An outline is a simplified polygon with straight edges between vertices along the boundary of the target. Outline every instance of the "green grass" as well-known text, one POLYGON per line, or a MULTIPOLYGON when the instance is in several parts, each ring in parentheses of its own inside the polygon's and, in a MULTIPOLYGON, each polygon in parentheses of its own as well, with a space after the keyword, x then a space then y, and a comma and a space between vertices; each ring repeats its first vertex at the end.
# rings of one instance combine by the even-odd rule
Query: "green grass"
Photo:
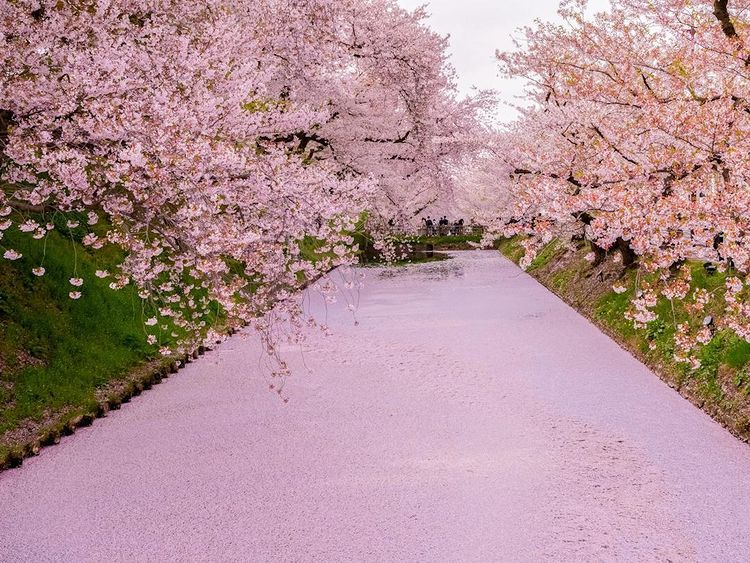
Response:
POLYGON ((610 291, 603 296, 596 305, 594 310, 597 318, 603 321, 611 328, 624 337, 629 338, 635 335, 636 332, 631 321, 627 320, 624 315, 629 308, 632 295, 630 291, 620 294, 610 291))
POLYGON ((556 256, 561 249, 559 241, 553 240, 542 248, 537 254, 526 271, 532 272, 548 265, 556 256))
POLYGON ((552 276, 551 281, 551 285, 553 290, 559 292, 564 292, 569 286, 575 277, 576 273, 575 271, 563 269, 557 272, 552 276))
MULTIPOLYGON (((637 330, 623 315, 629 307, 633 289, 619 295, 613 291, 606 293, 595 306, 595 316, 623 339, 635 344, 646 357, 670 367, 679 384, 693 378, 704 397, 717 401, 722 400, 723 394, 719 380, 720 370, 724 367, 736 373, 741 372, 750 362, 750 344, 728 330, 717 330, 712 340, 697 350, 697 357, 702 365, 693 371, 685 365, 674 361, 674 337, 677 325, 683 322, 688 322, 695 326, 700 324, 706 315, 719 317, 723 309, 723 289, 727 275, 720 272, 708 274, 700 263, 689 263, 692 274, 691 293, 694 288, 703 288, 716 293, 704 312, 697 316, 686 310, 685 303, 675 300, 674 304, 665 298, 660 298, 655 311, 659 318, 649 323, 645 330, 637 330)), ((630 272, 624 281, 629 288, 633 287, 635 273, 630 272)), ((689 294, 687 303, 692 302, 689 294)))
POLYGON ((726 344, 724 358, 725 363, 731 368, 738 371, 744 369, 746 365, 750 362, 750 343, 736 337, 726 344))
POLYGON ((525 251, 521 244, 521 237, 511 237, 513 238, 502 239, 496 242, 496 248, 506 257, 512 261, 518 263, 524 255, 525 251))
POLYGON ((24 257, 17 261, 0 260, 0 360, 5 367, 0 375, 0 434, 17 426, 26 419, 39 420, 46 414, 71 409, 94 407, 96 389, 115 379, 122 377, 134 366, 157 355, 156 346, 147 345, 140 300, 132 286, 115 292, 108 287, 110 280, 95 278, 96 269, 112 269, 121 258, 117 251, 105 248, 93 254, 55 230, 48 236, 43 263, 47 273, 42 277, 35 277, 30 270, 42 262, 43 244, 24 234, 8 230, 1 243, 22 253, 24 257), (76 301, 68 298, 68 292, 74 289, 69 283, 77 261, 77 277, 84 278, 83 297, 76 301))

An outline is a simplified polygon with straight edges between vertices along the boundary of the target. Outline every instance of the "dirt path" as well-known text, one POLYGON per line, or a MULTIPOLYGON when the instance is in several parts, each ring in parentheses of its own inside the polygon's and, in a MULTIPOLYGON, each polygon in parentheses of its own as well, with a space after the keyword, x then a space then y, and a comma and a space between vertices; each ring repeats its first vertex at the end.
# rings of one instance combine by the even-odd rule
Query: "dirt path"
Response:
POLYGON ((162 385, 14 470, 0 474, 0 561, 540 561, 747 561, 750 550, 750 451, 541 286, 493 252, 460 253, 454 260, 406 269, 368 270, 356 327, 342 304, 328 307, 334 337, 314 336, 304 359, 315 373, 297 375, 289 381, 290 403, 282 404, 257 372, 259 348, 253 339, 234 338, 162 385))

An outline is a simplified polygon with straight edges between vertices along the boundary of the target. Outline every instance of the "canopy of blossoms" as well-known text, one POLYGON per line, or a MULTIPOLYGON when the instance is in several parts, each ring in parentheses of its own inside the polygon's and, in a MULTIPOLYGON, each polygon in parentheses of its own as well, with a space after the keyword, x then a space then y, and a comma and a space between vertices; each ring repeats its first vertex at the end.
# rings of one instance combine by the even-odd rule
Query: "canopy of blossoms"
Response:
MULTIPOLYGON (((207 314, 217 303, 233 323, 257 319, 280 303, 294 309, 290 296, 302 284, 315 280, 335 266, 351 263, 356 249, 351 234, 363 211, 406 219, 452 187, 452 163, 476 148, 481 128, 476 115, 491 102, 484 93, 458 102, 446 56, 446 41, 423 26, 424 11, 404 12, 391 0, 217 0, 176 2, 169 0, 10 0, 0 4, 0 234, 14 228, 42 241, 54 227, 50 217, 65 215, 70 228, 88 228, 82 243, 95 250, 105 245, 118 245, 126 255, 119 270, 96 272, 116 289, 134 283, 148 307, 149 342, 157 342, 157 329, 175 325, 185 347, 206 331, 207 314), (312 260, 300 250, 305 241, 314 241, 318 255, 312 260)), ((86 280, 71 274, 71 299, 86 298, 86 280)), ((6 261, 20 259, 20 253, 0 240, 0 253, 6 261)), ((320 284, 325 293, 337 289, 330 279, 320 284)), ((44 275, 41 263, 33 273, 44 275)))
MULTIPOLYGON (((584 0, 567 0, 561 4, 562 25, 538 24, 524 30, 516 52, 497 54, 506 74, 528 80, 531 107, 519 108, 521 117, 500 135, 494 163, 507 196, 495 210, 494 225, 496 232, 527 235, 527 262, 541 245, 556 237, 585 237, 600 251, 616 248, 637 255, 643 268, 661 273, 658 287, 638 289, 634 317, 637 326, 651 321, 659 293, 669 298, 686 298, 690 272, 681 265, 690 258, 711 261, 730 269, 726 313, 721 323, 746 339, 750 339, 750 311, 744 301, 750 260, 750 2, 739 0, 612 0, 612 10, 588 19, 584 0)), ((686 324, 678 336, 678 348, 685 350, 709 337, 704 326, 692 334, 686 324)), ((691 295, 697 307, 707 299, 703 295, 691 295)))

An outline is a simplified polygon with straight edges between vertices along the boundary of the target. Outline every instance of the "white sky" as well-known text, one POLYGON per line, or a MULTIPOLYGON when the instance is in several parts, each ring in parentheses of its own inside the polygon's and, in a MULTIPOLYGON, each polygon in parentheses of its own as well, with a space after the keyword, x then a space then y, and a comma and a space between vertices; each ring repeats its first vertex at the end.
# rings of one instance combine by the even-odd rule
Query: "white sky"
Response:
MULTIPOLYGON (((494 55, 496 49, 503 51, 513 49, 512 36, 518 28, 532 23, 536 19, 559 21, 557 10, 559 0, 527 0, 523 1, 491 0, 397 0, 401 6, 410 10, 426 3, 431 16, 427 23, 441 35, 450 35, 451 62, 456 69, 461 92, 468 93, 474 87, 498 90, 501 100, 513 102, 517 96, 523 93, 523 84, 500 78, 494 55)), ((605 11, 609 5, 609 0, 589 0, 590 11, 605 11)), ((512 120, 515 114, 512 108, 501 106, 498 112, 500 120, 512 120)))

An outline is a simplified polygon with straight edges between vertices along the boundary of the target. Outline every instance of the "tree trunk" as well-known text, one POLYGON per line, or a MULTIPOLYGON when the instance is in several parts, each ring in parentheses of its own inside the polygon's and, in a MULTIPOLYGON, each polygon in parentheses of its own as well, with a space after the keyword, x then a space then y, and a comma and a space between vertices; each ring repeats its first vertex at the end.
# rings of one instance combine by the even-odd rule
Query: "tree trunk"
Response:
POLYGON ((0 162, 3 158, 2 153, 4 153, 8 138, 8 132, 13 120, 13 115, 11 111, 5 110, 0 110, 0 162))
POLYGON ((607 255, 607 251, 602 247, 601 247, 592 241, 590 241, 591 247, 595 255, 595 259, 593 263, 592 262, 592 267, 595 267, 601 264, 605 261, 607 255))
POLYGON ((728 0, 715 0, 713 6, 714 8, 713 13, 720 23, 724 34, 728 37, 733 38, 737 37, 737 33, 728 11, 728 0))
POLYGON ((621 238, 618 238, 615 243, 615 248, 621 253, 622 257, 622 263, 625 268, 629 267, 636 263, 637 259, 637 255, 631 248, 629 243, 621 238))

